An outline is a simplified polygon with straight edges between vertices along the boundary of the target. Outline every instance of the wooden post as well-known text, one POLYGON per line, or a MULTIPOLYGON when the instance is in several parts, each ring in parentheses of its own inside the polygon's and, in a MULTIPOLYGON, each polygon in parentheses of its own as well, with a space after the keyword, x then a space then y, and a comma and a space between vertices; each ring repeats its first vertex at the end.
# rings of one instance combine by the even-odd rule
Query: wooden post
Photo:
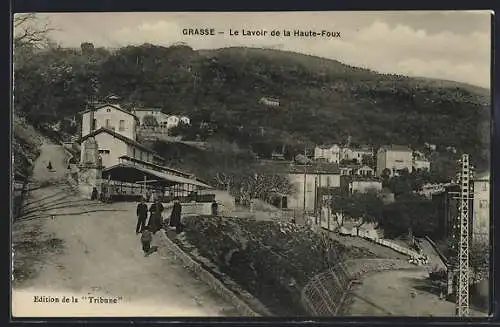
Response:
POLYGON ((331 210, 329 206, 327 206, 327 224, 328 234, 330 237, 331 227, 330 223, 331 217, 331 210))
POLYGON ((106 199, 109 203, 111 196, 111 183, 110 185, 111 178, 111 174, 108 175, 107 184, 107 191, 106 198, 108 199, 106 199))
POLYGON ((314 209, 315 223, 317 226, 318 222, 318 203, 317 199, 318 191, 318 176, 317 174, 315 178, 314 195, 314 209))

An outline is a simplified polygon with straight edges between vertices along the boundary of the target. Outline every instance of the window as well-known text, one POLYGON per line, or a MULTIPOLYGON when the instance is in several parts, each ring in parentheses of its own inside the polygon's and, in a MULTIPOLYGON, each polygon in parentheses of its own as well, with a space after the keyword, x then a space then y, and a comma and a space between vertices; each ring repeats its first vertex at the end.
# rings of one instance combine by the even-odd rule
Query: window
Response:
POLYGON ((98 150, 99 154, 110 154, 110 150, 98 150))
POLYGON ((307 182, 306 187, 306 191, 308 192, 312 192, 313 187, 312 186, 312 182, 307 182))
POLYGON ((110 112, 111 112, 111 109, 110 108, 106 108, 108 109, 105 111, 110 112))
POLYGON ((143 160, 143 153, 144 152, 140 151, 140 160, 143 160))
POLYGON ((92 126, 91 125, 91 130, 95 130, 97 127, 97 120, 95 119, 93 119, 92 126))
POLYGON ((135 159, 136 155, 136 150, 137 149, 133 148, 133 156, 135 159))
POLYGON ((485 191, 485 193, 488 189, 488 184, 486 183, 482 183, 482 191, 485 191))
POLYGON ((110 120, 108 119, 106 119, 106 126, 105 124, 106 128, 108 128, 110 127, 110 120))
POLYGON ((480 208, 483 209, 487 209, 488 207, 488 201, 486 200, 480 200, 479 205, 480 208))
POLYGON ((124 131, 125 129, 125 122, 124 120, 120 120, 119 123, 119 131, 124 131))

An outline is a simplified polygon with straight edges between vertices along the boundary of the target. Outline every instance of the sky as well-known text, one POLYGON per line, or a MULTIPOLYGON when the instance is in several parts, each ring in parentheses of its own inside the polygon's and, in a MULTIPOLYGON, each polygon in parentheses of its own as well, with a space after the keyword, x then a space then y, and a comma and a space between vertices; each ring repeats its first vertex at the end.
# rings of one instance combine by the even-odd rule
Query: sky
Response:
POLYGON ((79 47, 82 42, 92 42, 95 46, 116 47, 149 43, 166 46, 183 42, 195 49, 209 49, 233 46, 265 47, 304 53, 337 60, 349 65, 367 68, 383 73, 393 73, 457 81, 490 88, 491 20, 492 13, 488 11, 366 12, 354 12, 301 12, 179 13, 38 13, 40 21, 48 23, 56 29, 49 35, 57 42, 64 46, 79 47), (299 37, 269 36, 271 30, 285 30, 340 31, 340 37, 299 37), (213 36, 193 36, 183 35, 183 29, 214 28, 217 34, 213 36), (240 35, 242 30, 268 30, 266 37, 240 35), (241 31, 239 36, 229 35, 229 29, 241 31))

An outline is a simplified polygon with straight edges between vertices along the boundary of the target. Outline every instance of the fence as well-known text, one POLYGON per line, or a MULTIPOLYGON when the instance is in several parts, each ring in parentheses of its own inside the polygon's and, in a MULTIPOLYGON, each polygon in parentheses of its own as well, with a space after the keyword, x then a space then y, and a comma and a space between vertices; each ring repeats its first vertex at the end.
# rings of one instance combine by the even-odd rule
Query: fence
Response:
POLYGON ((410 257, 415 257, 419 258, 423 256, 415 251, 414 251, 404 247, 396 243, 386 239, 379 238, 375 236, 370 233, 361 231, 357 232, 355 228, 351 230, 341 229, 341 234, 364 238, 365 239, 383 246, 388 247, 392 249, 397 252, 401 253, 410 257))
POLYGON ((312 278, 302 291, 301 298, 306 311, 313 316, 334 316, 342 303, 343 296, 348 287, 350 278, 343 264, 339 263, 334 267, 325 272, 319 274, 312 278))

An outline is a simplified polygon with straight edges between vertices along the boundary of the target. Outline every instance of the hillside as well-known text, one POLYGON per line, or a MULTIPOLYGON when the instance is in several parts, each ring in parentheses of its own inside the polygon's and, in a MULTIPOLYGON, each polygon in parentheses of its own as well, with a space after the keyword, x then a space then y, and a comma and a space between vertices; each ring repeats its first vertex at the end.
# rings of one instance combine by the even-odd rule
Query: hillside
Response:
POLYGON ((196 51, 183 45, 167 48, 146 44, 139 47, 129 46, 110 53, 105 49, 88 49, 82 51, 57 48, 38 53, 35 60, 22 62, 16 66, 16 107, 37 119, 53 119, 74 114, 82 109, 91 96, 103 97, 112 93, 121 97, 124 104, 162 107, 165 112, 186 114, 191 117, 193 129, 181 132, 188 138, 206 137, 207 132, 197 128, 202 121, 211 123, 214 133, 231 142, 236 141, 242 148, 250 148, 262 157, 267 157, 285 144, 288 158, 303 150, 304 144, 343 142, 350 134, 354 143, 369 143, 375 146, 388 143, 409 144, 420 149, 426 141, 442 147, 455 146, 461 152, 470 152, 478 167, 487 167, 488 134, 480 131, 489 118, 489 98, 487 90, 452 82, 384 74, 345 65, 337 61, 284 51, 250 48, 230 48, 196 51), (275 108, 267 107, 258 101, 263 97, 279 98, 280 106, 275 108), (53 90, 51 97, 42 96, 47 89, 53 90))

